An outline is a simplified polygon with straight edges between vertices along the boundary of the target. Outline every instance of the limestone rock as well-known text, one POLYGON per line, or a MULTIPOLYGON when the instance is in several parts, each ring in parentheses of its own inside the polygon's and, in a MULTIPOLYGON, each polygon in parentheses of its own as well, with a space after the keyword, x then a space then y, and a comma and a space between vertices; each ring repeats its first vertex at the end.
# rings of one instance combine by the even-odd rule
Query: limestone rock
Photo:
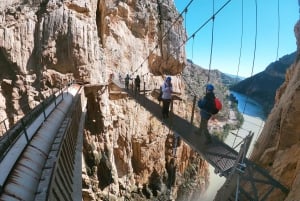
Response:
MULTIPOLYGON (((300 149, 299 142, 300 139, 299 134, 300 127, 299 123, 300 119, 300 71, 299 48, 300 33, 299 28, 300 25, 298 21, 295 27, 295 31, 298 47, 298 57, 295 62, 287 71, 285 81, 277 92, 275 105, 268 118, 261 134, 257 141, 256 148, 251 157, 270 171, 271 174, 283 184, 287 186, 290 190, 290 192, 284 201, 293 201, 299 199, 300 195, 299 191, 300 183, 299 167, 300 163, 299 153, 300 149)), ((283 198, 286 196, 274 193, 267 200, 276 200, 280 197, 283 198)))

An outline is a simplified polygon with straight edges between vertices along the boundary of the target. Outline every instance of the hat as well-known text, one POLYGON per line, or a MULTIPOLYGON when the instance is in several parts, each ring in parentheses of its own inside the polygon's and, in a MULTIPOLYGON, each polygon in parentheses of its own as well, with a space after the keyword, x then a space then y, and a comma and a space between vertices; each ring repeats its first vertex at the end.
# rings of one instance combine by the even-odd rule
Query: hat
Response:
POLYGON ((214 86, 211 84, 207 84, 206 89, 208 91, 213 91, 214 90, 214 86))
POLYGON ((169 75, 166 79, 166 81, 171 81, 171 77, 169 75))

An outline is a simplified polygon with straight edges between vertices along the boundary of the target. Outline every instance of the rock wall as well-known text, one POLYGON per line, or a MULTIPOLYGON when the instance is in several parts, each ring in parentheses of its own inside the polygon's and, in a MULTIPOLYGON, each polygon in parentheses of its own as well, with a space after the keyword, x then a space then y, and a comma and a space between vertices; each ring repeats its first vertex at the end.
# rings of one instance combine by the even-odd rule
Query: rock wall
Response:
POLYGON ((286 74, 285 81, 276 94, 275 105, 267 119, 265 126, 257 143, 251 158, 261 165, 268 169, 273 176, 290 189, 290 193, 286 196, 279 193, 275 193, 267 200, 277 200, 294 201, 300 199, 300 194, 299 190, 300 186, 300 160, 299 156, 300 152, 300 137, 299 135, 300 127, 299 123, 300 119, 300 59, 299 55, 300 33, 300 23, 299 20, 295 26, 295 35, 297 40, 298 50, 298 55, 296 60, 288 70, 286 74))
POLYGON ((48 94, 53 89, 58 89, 69 80, 74 78, 85 82, 100 83, 105 81, 106 72, 106 68, 103 62, 104 58, 99 41, 97 29, 96 19, 97 2, 69 1, 62 2, 53 0, 45 1, 8 1, 1 3, 0 18, 0 63, 1 91, 7 101, 0 103, 0 111, 7 114, 3 117, 8 117, 10 125, 20 118, 27 109, 26 108, 34 106, 48 94))
MULTIPOLYGON (((151 90, 163 81, 165 74, 173 75, 173 85, 175 90, 184 94, 184 85, 177 75, 183 71, 185 56, 183 42, 186 36, 182 26, 182 19, 175 20, 178 15, 172 0, 161 1, 151 0, 33 0, 24 1, 14 0, 0 3, 0 115, 8 127, 13 124, 48 95, 74 80, 85 85, 85 94, 87 98, 87 117, 84 135, 83 160, 83 200, 99 200, 125 198, 139 200, 151 199, 156 200, 175 199, 180 194, 182 200, 191 200, 207 187, 208 182, 207 163, 182 142, 178 142, 176 157, 173 152, 174 135, 153 116, 142 108, 132 99, 125 96, 112 99, 109 93, 112 87, 109 81, 114 75, 123 78, 127 73, 134 77, 138 74, 151 90)), ((174 112, 184 117, 188 116, 187 112, 192 110, 183 102, 174 103, 174 112)), ((4 129, 3 122, 0 127, 4 129)))

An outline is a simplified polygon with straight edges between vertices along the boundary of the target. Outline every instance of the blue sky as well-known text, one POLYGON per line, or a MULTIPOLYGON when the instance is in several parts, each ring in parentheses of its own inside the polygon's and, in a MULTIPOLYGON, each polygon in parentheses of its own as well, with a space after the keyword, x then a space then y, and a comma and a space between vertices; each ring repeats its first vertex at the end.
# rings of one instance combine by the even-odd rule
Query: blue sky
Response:
MULTIPOLYGON (((296 51, 296 41, 293 30, 295 24, 299 18, 299 8, 297 0, 256 0, 257 2, 257 35, 255 59, 253 62, 255 45, 255 33, 256 21, 255 12, 256 14, 255 0, 232 0, 226 7, 219 12, 215 19, 214 28, 214 36, 211 69, 217 69, 225 73, 247 77, 262 71, 272 62, 277 60, 277 48, 278 50, 278 58, 296 51), (242 50, 240 64, 238 69, 242 30, 242 1, 244 10, 242 50), (278 18, 278 1, 279 1, 279 14, 280 18, 278 18), (279 34, 279 46, 278 43, 278 32, 279 34)), ((210 64, 210 59, 212 28, 212 20, 195 35, 194 39, 189 40, 186 45, 187 58, 191 59, 197 64, 208 69, 210 64)), ((213 12, 213 0, 194 0, 188 9, 186 15, 184 14, 187 33, 188 38, 211 17, 213 12)), ((173 0, 179 12, 181 12, 191 0, 173 0)), ((214 7, 215 12, 225 4, 229 0, 214 0, 214 7)))

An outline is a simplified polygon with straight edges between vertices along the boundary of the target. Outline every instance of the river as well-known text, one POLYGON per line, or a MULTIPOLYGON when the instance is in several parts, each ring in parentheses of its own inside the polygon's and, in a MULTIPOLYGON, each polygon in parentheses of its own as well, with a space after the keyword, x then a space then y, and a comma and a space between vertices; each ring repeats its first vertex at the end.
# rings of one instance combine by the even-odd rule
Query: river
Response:
MULTIPOLYGON (((264 116, 262 108, 257 102, 243 95, 236 92, 230 92, 235 96, 238 101, 238 110, 242 113, 244 118, 244 122, 241 127, 242 128, 231 132, 236 134, 242 138, 237 137, 233 134, 229 134, 225 141, 229 146, 233 147, 237 145, 241 140, 243 138, 249 134, 250 131, 254 133, 254 135, 247 155, 248 157, 251 153, 256 140, 258 137, 264 125, 265 116, 264 116)), ((213 166, 209 166, 210 176, 210 183, 207 190, 205 192, 197 201, 212 201, 214 198, 218 190, 223 184, 225 182, 225 178, 215 174, 213 166)))

